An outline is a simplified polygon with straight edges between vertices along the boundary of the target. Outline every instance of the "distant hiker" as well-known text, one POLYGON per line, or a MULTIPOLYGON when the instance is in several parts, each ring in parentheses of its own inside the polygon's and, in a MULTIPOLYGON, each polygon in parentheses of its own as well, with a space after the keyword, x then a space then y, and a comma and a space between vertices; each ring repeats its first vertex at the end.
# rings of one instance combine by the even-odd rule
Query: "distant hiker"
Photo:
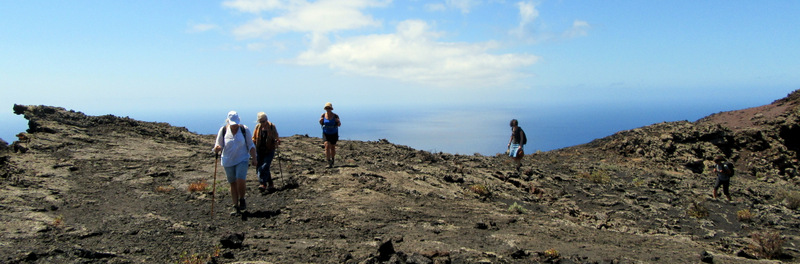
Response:
POLYGON ((723 192, 726 196, 729 202, 731 201, 731 197, 729 192, 730 180, 734 173, 734 167, 732 163, 726 161, 723 156, 716 156, 713 161, 715 162, 714 168, 712 169, 712 173, 717 173, 717 178, 716 183, 713 190, 713 196, 715 199, 718 197, 717 192, 720 186, 724 187, 723 188, 723 192))
POLYGON ((527 143, 527 139, 525 133, 522 128, 518 127, 518 121, 515 119, 511 119, 510 125, 512 132, 508 145, 508 154, 514 160, 516 170, 520 170, 522 158, 524 157, 524 153, 523 146, 527 143))
POLYGON ((326 160, 328 164, 327 168, 332 168, 334 164, 334 160, 336 152, 336 144, 338 140, 339 136, 338 131, 338 127, 341 126, 341 123, 338 115, 332 112, 333 108, 331 103, 327 102, 324 107, 325 113, 323 113, 319 121, 323 131, 323 135, 322 135, 324 143, 326 160))
POLYGON ((257 121, 258 123, 255 128, 252 139, 256 147, 257 170, 257 174, 259 178, 259 191, 266 191, 270 193, 275 191, 275 189, 271 175, 270 167, 274 157, 276 149, 280 141, 278 132, 274 123, 270 122, 267 116, 264 112, 257 113, 257 121))
POLYGON ((256 149, 253 143, 251 133, 247 127, 240 123, 240 119, 236 111, 230 111, 227 116, 226 123, 219 131, 216 140, 214 150, 218 155, 221 151, 221 165, 224 167, 230 187, 233 202, 233 206, 235 210, 232 214, 236 214, 246 210, 245 191, 245 184, 248 167, 248 159, 252 165, 256 165, 256 149))

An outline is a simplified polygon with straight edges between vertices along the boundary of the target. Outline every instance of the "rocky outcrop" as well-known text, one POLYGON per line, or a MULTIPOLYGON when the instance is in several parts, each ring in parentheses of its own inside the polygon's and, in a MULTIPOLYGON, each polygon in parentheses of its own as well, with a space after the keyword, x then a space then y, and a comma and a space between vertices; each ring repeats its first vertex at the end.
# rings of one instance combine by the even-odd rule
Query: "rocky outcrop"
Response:
POLYGON ((30 134, 84 134, 90 137, 96 135, 104 133, 118 133, 120 138, 128 136, 145 137, 157 140, 167 140, 190 144, 198 144, 203 141, 199 135, 192 133, 183 127, 174 127, 167 123, 138 121, 127 117, 117 117, 113 115, 93 116, 88 116, 83 113, 58 107, 13 105, 14 114, 23 115, 28 121, 28 128, 26 132, 30 134))
POLYGON ((753 176, 773 181, 777 180, 788 181, 794 184, 800 183, 798 176, 800 145, 800 92, 796 91, 783 99, 778 100, 769 105, 755 108, 716 114, 694 122, 667 122, 620 132, 609 137, 591 142, 588 146, 595 147, 630 158, 638 158, 666 166, 680 165, 695 173, 702 173, 710 163, 714 156, 721 155, 734 162, 739 174, 753 176))

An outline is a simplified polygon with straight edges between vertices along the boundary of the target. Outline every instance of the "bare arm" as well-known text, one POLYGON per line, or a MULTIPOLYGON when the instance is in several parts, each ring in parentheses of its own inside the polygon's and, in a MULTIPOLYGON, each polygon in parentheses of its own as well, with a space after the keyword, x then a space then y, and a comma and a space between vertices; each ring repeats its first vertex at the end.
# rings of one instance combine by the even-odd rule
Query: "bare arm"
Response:
POLYGON ((226 126, 223 126, 219 131, 216 139, 215 144, 213 151, 217 154, 219 154, 222 150, 222 145, 224 145, 224 138, 222 135, 223 129, 226 129, 226 126))

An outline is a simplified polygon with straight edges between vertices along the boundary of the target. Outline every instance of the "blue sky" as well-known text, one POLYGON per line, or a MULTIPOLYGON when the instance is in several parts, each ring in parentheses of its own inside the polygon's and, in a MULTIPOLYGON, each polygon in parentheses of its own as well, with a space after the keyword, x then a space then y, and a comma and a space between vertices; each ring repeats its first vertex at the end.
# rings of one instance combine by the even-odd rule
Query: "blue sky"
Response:
POLYGON ((432 1, 340 0, 317 1, 297 0, 161 1, 4 1, 0 6, 0 110, 0 122, 16 127, 22 119, 10 113, 13 104, 40 104, 60 106, 92 114, 136 115, 172 111, 212 110, 222 113, 239 105, 265 105, 264 109, 319 107, 326 102, 363 107, 424 107, 433 105, 518 106, 526 104, 564 106, 702 102, 714 93, 736 101, 739 105, 756 106, 777 99, 800 86, 800 1, 542 1, 460 0, 432 1))

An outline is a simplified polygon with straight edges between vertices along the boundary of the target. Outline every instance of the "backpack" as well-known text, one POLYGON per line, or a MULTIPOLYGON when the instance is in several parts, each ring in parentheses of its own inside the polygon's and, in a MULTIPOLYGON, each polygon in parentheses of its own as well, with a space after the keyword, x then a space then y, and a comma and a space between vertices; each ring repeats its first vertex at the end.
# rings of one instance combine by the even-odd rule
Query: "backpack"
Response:
MULTIPOLYGON (((270 121, 269 124, 264 140, 265 143, 264 148, 269 149, 274 149, 275 147, 275 140, 277 139, 273 133, 271 133, 275 130, 275 126, 270 121)), ((261 132, 261 124, 259 124, 255 129, 254 133, 259 133, 259 139, 262 135, 260 134, 261 132)), ((259 144, 261 141, 260 139, 259 142, 256 142, 256 146, 257 150, 259 148, 259 144)))
POLYGON ((521 145, 523 145, 527 144, 527 138, 525 132, 520 127, 520 129, 522 136, 521 145))
POLYGON ((734 165, 731 163, 726 161, 726 162, 723 163, 721 167, 722 167, 722 172, 729 177, 732 177, 734 174, 734 165))
MULTIPOLYGON (((245 127, 241 125, 238 127, 240 128, 240 132, 247 141, 246 131, 245 127)), ((223 129, 222 132, 222 137, 224 138, 226 134, 227 130, 228 129, 223 129)))

